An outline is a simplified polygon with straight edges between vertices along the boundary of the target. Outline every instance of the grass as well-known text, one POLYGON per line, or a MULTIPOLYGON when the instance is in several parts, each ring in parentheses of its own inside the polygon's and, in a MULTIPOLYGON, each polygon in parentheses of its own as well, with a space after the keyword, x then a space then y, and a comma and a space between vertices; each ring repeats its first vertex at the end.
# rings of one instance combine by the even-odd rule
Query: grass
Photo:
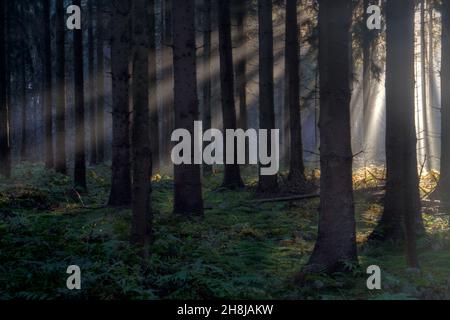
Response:
MULTIPOLYGON (((252 202, 254 196, 252 188, 237 192, 218 191, 221 175, 215 175, 204 182, 205 205, 208 209, 204 221, 191 221, 171 214, 172 202, 172 180, 168 177, 157 177, 153 183, 154 239, 151 259, 142 261, 128 242, 131 222, 131 211, 126 209, 119 210, 102 207, 108 196, 109 184, 109 167, 91 168, 88 172, 89 194, 79 197, 73 189, 69 178, 46 171, 38 165, 24 165, 15 169, 13 181, 0 181, 0 299, 215 299, 219 298, 232 299, 448 299, 450 295, 450 238, 448 217, 424 212, 428 235, 420 241, 422 274, 406 269, 402 249, 393 247, 369 248, 364 246, 364 238, 374 226, 383 208, 364 192, 356 192, 358 239, 360 247, 360 267, 349 266, 350 273, 332 277, 318 276, 307 286, 299 286, 293 279, 307 261, 313 249, 317 231, 319 199, 314 199, 300 202, 263 204, 252 202), (369 291, 366 286, 366 267, 373 264, 381 266, 383 291, 369 291), (66 289, 67 267, 74 264, 80 266, 82 271, 82 290, 73 292, 66 289)), ((255 185, 254 175, 250 171, 245 178, 247 185, 255 185)))

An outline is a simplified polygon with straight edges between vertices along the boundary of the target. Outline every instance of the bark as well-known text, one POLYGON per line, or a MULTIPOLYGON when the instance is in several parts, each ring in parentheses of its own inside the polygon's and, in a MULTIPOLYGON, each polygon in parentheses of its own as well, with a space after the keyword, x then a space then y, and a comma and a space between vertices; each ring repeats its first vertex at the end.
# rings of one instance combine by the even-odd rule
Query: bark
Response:
MULTIPOLYGON (((211 105, 212 97, 211 74, 211 47, 212 43, 211 38, 211 18, 212 8, 210 0, 204 0, 203 5, 203 18, 202 22, 203 26, 203 71, 202 69, 203 75, 202 89, 203 101, 203 108, 202 112, 203 126, 204 131, 211 129, 211 105)), ((212 174, 213 168, 211 165, 203 164, 203 174, 206 176, 212 174)), ((205 147, 207 144, 205 142, 205 147)))
POLYGON ((160 141, 159 126, 158 104, 157 93, 157 70, 156 47, 155 24, 155 4, 152 0, 149 9, 149 15, 150 25, 147 27, 150 28, 149 35, 149 52, 148 59, 149 81, 149 90, 150 122, 150 131, 152 155, 152 167, 154 175, 160 171, 160 151, 159 153, 160 146, 159 139, 160 141))
POLYGON ((446 0, 442 4, 442 25, 441 54, 442 58, 441 75, 441 138, 441 145, 440 178, 436 193, 438 198, 444 201, 450 201, 450 1, 446 0))
POLYGON ((245 1, 241 1, 237 1, 237 39, 236 44, 239 52, 237 65, 236 69, 237 89, 239 100, 239 119, 238 124, 240 129, 247 130, 248 126, 247 103, 247 80, 246 76, 247 62, 247 50, 246 45, 245 24, 247 12, 247 5, 245 1))
POLYGON ((9 120, 7 98, 7 93, 6 91, 8 78, 6 77, 7 73, 6 42, 7 35, 5 31, 6 17, 6 1, 1 1, 0 4, 0 175, 9 178, 11 174, 11 155, 9 129, 9 120))
MULTIPOLYGON (((219 0, 218 20, 219 22, 219 43, 220 65, 221 87, 221 97, 224 133, 227 129, 236 130, 237 126, 234 92, 234 81, 233 58, 232 52, 231 27, 230 0, 219 0)), ((237 148, 235 145, 234 152, 234 164, 225 164, 224 175, 224 180, 222 186, 225 188, 233 189, 240 188, 244 186, 240 173, 240 169, 237 163, 237 148)), ((226 143, 224 143, 224 159, 227 159, 226 143)))
MULTIPOLYGON (((173 17, 176 22, 173 26, 173 56, 174 78, 174 103, 175 127, 181 129, 187 129, 194 137, 194 121, 199 120, 199 113, 197 91, 196 62, 195 19, 195 0, 187 0, 179 3, 173 7, 173 17)), ((203 216, 203 204, 200 165, 190 164, 183 164, 174 166, 174 213, 190 216, 203 216)), ((191 145, 192 155, 192 163, 194 163, 194 147, 192 141, 191 145)))
POLYGON ((28 61, 26 56, 27 52, 26 45, 26 38, 23 39, 22 46, 23 50, 21 54, 21 67, 20 65, 21 75, 20 97, 21 113, 20 117, 21 121, 21 142, 20 155, 21 161, 25 161, 28 159, 27 140, 27 67, 28 61))
MULTIPOLYGON (((367 146, 367 136, 366 131, 369 126, 370 97, 371 93, 371 75, 372 53, 372 43, 371 32, 368 28, 364 27, 363 42, 363 49, 362 47, 363 54, 363 122, 362 127, 363 137, 362 135, 363 143, 363 148, 364 152, 367 152, 366 148, 367 146)), ((366 18, 365 20, 366 22, 369 17, 367 13, 367 9, 371 3, 369 0, 364 0, 363 5, 364 13, 366 18)), ((366 162, 366 156, 365 159, 366 162)))
POLYGON ((105 160, 105 141, 106 137, 105 128, 105 94, 104 81, 105 77, 104 66, 104 25, 103 4, 103 0, 97 0, 96 17, 96 38, 97 42, 96 51, 97 64, 96 87, 97 96, 96 97, 96 109, 97 117, 96 121, 97 129, 97 162, 102 164, 105 160))
POLYGON ((55 91, 56 113, 55 125, 56 133, 55 167, 56 171, 62 174, 67 174, 66 155, 66 126, 65 122, 66 112, 66 100, 65 56, 65 15, 64 0, 56 0, 56 19, 55 23, 56 35, 56 83, 58 84, 55 91))
POLYGON ((112 99, 113 135, 112 158, 112 174, 111 189, 109 201, 109 205, 118 207, 123 206, 127 206, 131 204, 131 175, 130 142, 129 77, 129 44, 130 40, 129 21, 131 10, 131 2, 128 0, 116 0, 112 2, 113 14, 112 47, 111 51, 112 57, 112 99))
POLYGON ((88 103, 89 113, 90 145, 90 165, 97 165, 97 134, 96 121, 95 88, 95 81, 94 70, 95 66, 94 45, 94 37, 93 14, 93 0, 88 0, 88 67, 88 81, 89 85, 88 90, 88 103))
POLYGON ((148 247, 151 237, 152 220, 151 203, 150 195, 151 191, 150 179, 152 171, 152 162, 150 140, 150 126, 149 95, 148 88, 149 84, 154 86, 156 84, 149 82, 149 59, 151 43, 154 39, 150 35, 155 29, 149 25, 154 24, 154 2, 146 0, 133 0, 132 20, 133 32, 133 79, 132 83, 133 101, 132 155, 133 159, 132 210, 133 214, 132 229, 132 242, 141 247, 143 256, 148 256, 148 247))
MULTIPOLYGON (((74 91, 75 99, 75 149, 74 182, 76 187, 83 191, 87 191, 86 174, 86 166, 85 159, 86 161, 85 140, 85 109, 84 92, 83 49, 83 34, 82 30, 74 30, 74 77, 75 87, 74 91)), ((76 0, 73 4, 81 7, 81 0, 76 0)))
MULTIPOLYGON (((272 1, 258 0, 259 34, 259 81, 260 129, 264 129, 271 130, 275 129, 274 96, 274 74, 273 33, 272 10, 272 1)), ((260 174, 258 190, 261 193, 272 193, 278 191, 278 175, 268 176, 260 174)), ((268 152, 272 152, 271 148, 270 139, 268 139, 268 152)))
POLYGON ((415 244, 416 234, 424 232, 421 214, 416 148, 417 140, 415 126, 414 80, 414 3, 407 0, 387 1, 386 16, 387 29, 386 38, 387 44, 386 77, 386 154, 387 176, 384 212, 382 217, 370 239, 399 240, 406 236, 406 241, 409 266, 418 266, 415 244))
POLYGON ((289 111, 290 143, 290 164, 289 181, 302 184, 306 181, 304 172, 305 170, 303 159, 303 153, 302 132, 300 106, 300 53, 299 24, 298 26, 297 0, 286 0, 286 57, 287 89, 287 100, 289 111))
POLYGON ((50 11, 51 11, 50 4, 50 0, 44 0, 44 50, 43 54, 44 58, 44 111, 45 133, 45 165, 48 170, 54 167, 53 153, 53 144, 52 125, 53 120, 52 113, 52 60, 51 46, 50 11))
MULTIPOLYGON (((430 134, 428 127, 428 100, 427 98, 429 90, 428 91, 427 74, 426 68, 427 66, 427 52, 426 27, 426 15, 425 0, 421 0, 421 31, 420 35, 421 39, 421 79, 422 87, 421 85, 422 103, 423 132, 423 134, 425 155, 429 154, 430 152, 429 134, 430 134)), ((430 161, 426 158, 425 164, 428 171, 431 170, 430 161)))
POLYGON ((352 162, 350 112, 350 106, 351 92, 350 88, 351 74, 351 36, 352 6, 350 1, 344 0, 320 0, 319 21, 319 63, 321 108, 319 124, 320 131, 321 193, 321 199, 319 225, 319 235, 313 253, 307 266, 304 271, 308 273, 346 271, 345 263, 357 263, 357 255, 352 176, 352 162))

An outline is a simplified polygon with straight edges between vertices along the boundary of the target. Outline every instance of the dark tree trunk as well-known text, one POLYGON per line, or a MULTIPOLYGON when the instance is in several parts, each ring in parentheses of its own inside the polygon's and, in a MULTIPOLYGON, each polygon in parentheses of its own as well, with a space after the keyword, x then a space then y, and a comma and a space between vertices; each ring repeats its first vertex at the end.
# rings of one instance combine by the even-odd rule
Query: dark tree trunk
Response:
POLYGON ((168 142, 161 145, 161 152, 165 160, 170 159, 171 145, 170 140, 172 133, 175 128, 174 123, 174 105, 173 86, 174 88, 173 51, 172 47, 173 41, 173 25, 172 12, 173 0, 162 0, 163 20, 162 33, 163 31, 162 40, 162 79, 161 94, 163 95, 162 100, 162 109, 163 137, 162 135, 163 140, 168 142))
MULTIPOLYGON (((211 74, 211 17, 212 11, 211 0, 203 0, 203 14, 202 18, 203 32, 203 79, 202 83, 203 105, 202 115, 203 123, 203 127, 204 131, 211 129, 211 105, 212 97, 211 74)), ((204 163, 203 168, 203 174, 206 176, 212 174, 212 166, 204 163)))
MULTIPOLYGON (((274 96, 274 69, 273 38, 272 3, 272 1, 258 0, 259 32, 259 81, 260 125, 260 129, 264 129, 271 130, 275 129, 274 96)), ((273 193, 278 191, 278 175, 269 176, 260 174, 258 191, 261 193, 273 193)), ((273 152, 269 137, 267 149, 269 153, 273 152)))
MULTIPOLYGON (((221 88, 221 99, 224 131, 237 129, 235 104, 234 93, 234 81, 233 58, 232 52, 231 27, 230 0, 219 0, 218 14, 219 28, 219 42, 220 64, 221 88)), ((234 152, 234 164, 225 164, 223 187, 226 188, 233 189, 240 188, 244 186, 243 182, 241 178, 239 165, 237 163, 237 148, 235 145, 234 152)), ((227 159, 226 143, 224 143, 224 159, 227 159)))
POLYGON ((292 183, 298 183, 303 184, 305 181, 303 154, 302 132, 300 106, 300 67, 299 63, 300 55, 300 46, 299 31, 297 5, 297 0, 286 0, 286 58, 287 90, 287 100, 289 111, 290 143, 290 167, 289 178, 292 183))
POLYGON ((6 1, 1 1, 0 4, 0 175, 9 178, 11 174, 11 152, 10 145, 9 124, 9 120, 7 98, 7 90, 6 92, 8 78, 6 77, 7 73, 6 44, 7 35, 5 31, 6 15, 6 1))
POLYGON ((112 4, 113 12, 112 49, 112 80, 113 90, 112 94, 113 122, 112 170, 112 176, 111 191, 109 201, 109 206, 127 206, 131 204, 131 175, 130 142, 130 129, 129 88, 129 54, 130 42, 129 21, 131 9, 131 2, 128 0, 115 0, 112 4))
POLYGON ((90 165, 97 165, 97 141, 96 114, 95 91, 95 83, 94 70, 95 66, 94 45, 94 37, 93 14, 93 0, 88 0, 88 85, 89 83, 88 92, 89 123, 90 135, 90 165))
POLYGON ((386 75, 386 154, 387 178, 384 213, 378 225, 371 236, 372 239, 393 240, 399 240, 406 236, 406 240, 409 266, 418 266, 415 240, 416 234, 423 232, 423 226, 421 212, 416 148, 417 140, 415 127, 414 80, 414 3, 407 0, 388 0, 387 4, 386 13, 387 32, 386 37, 387 44, 386 75))
MULTIPOLYGON (((85 120, 84 95, 83 48, 83 34, 82 30, 74 30, 74 77, 75 87, 74 91, 75 97, 75 150, 74 182, 76 187, 83 191, 87 190, 86 176, 85 149, 85 120)), ((81 7, 81 0, 75 0, 73 4, 81 7)))
MULTIPOLYGON (((195 0, 184 0, 173 7, 173 18, 177 23, 173 23, 173 47, 174 87, 174 103, 175 127, 179 129, 187 129, 194 137, 194 122, 199 120, 199 112, 197 92, 196 59, 195 22, 195 0)), ((194 165, 194 143, 191 141, 192 159, 192 164, 175 165, 174 170, 174 213, 190 216, 203 216, 203 204, 201 178, 201 170, 200 165, 194 165)))
POLYGON ((54 167, 53 152, 52 121, 53 123, 52 116, 52 64, 51 41, 51 34, 50 23, 51 19, 50 14, 51 9, 50 0, 44 0, 44 53, 43 52, 44 60, 44 68, 45 72, 44 79, 44 105, 45 139, 45 165, 48 170, 54 167))
POLYGON ((240 129, 246 130, 248 127, 247 104, 247 79, 246 75, 247 63, 247 51, 245 29, 245 24, 247 12, 247 5, 246 1, 236 0, 237 6, 237 36, 236 44, 239 52, 238 56, 238 60, 236 69, 237 89, 239 100, 239 119, 238 124, 240 129))
POLYGON ((66 112, 66 100, 65 56, 65 15, 64 0, 56 0, 56 22, 55 20, 56 28, 56 80, 57 84, 55 92, 56 100, 56 121, 55 119, 56 137, 55 164, 56 171, 62 174, 67 174, 66 155, 66 126, 65 122, 66 112))
POLYGON ((450 200, 450 1, 444 0, 442 4, 442 27, 441 54, 442 58, 441 75, 441 94, 442 98, 441 107, 441 145, 440 178, 435 197, 436 196, 441 200, 448 203, 450 200))
POLYGON ((27 78, 27 67, 28 61, 26 55, 27 54, 26 50, 26 37, 22 43, 21 62, 20 71, 21 69, 21 84, 20 88, 21 92, 20 94, 21 102, 20 101, 21 109, 21 117, 20 115, 21 123, 21 140, 20 157, 22 162, 28 160, 27 139, 27 78))
POLYGON ((132 208, 133 213, 132 232, 132 242, 141 247, 143 256, 148 256, 148 246, 150 242, 152 224, 151 201, 150 197, 151 189, 150 180, 152 168, 152 163, 150 140, 150 123, 149 100, 149 57, 152 37, 149 33, 154 33, 154 27, 150 27, 154 22, 154 2, 146 0, 133 0, 132 20, 133 22, 133 79, 132 83, 133 101, 132 155, 133 159, 132 208))
POLYGON ((320 0, 319 21, 319 59, 321 110, 319 125, 320 129, 321 175, 321 197, 319 227, 319 235, 311 258, 304 272, 308 273, 345 271, 345 263, 357 263, 357 255, 352 176, 352 160, 350 114, 350 106, 351 92, 350 88, 351 74, 351 36, 352 6, 351 1, 343 0, 320 0))
MULTIPOLYGON (((362 134, 363 148, 364 152, 367 152, 366 148, 367 146, 367 134, 366 134, 369 123, 370 100, 371 90, 371 74, 372 54, 371 31, 367 28, 363 28, 363 49, 362 47, 363 54, 363 115, 362 134)), ((369 17, 366 11, 370 4, 370 0, 364 0, 363 5, 364 12, 365 16, 365 22, 369 17)))
POLYGON ((150 112, 150 128, 152 164, 153 173, 155 174, 160 172, 160 151, 159 153, 160 146, 159 139, 160 141, 159 126, 158 104, 157 93, 157 66, 156 45, 155 22, 155 4, 152 0, 149 9, 149 17, 150 21, 149 41, 148 69, 149 71, 149 86, 148 88, 150 112))
POLYGON ((96 121, 97 129, 97 162, 102 164, 105 160, 105 141, 106 137, 105 128, 105 96, 104 81, 105 77, 104 66, 104 27, 103 4, 103 0, 97 0, 96 17, 96 36, 97 44, 96 49, 97 63, 96 86, 97 97, 96 98, 96 107, 97 117, 96 121))

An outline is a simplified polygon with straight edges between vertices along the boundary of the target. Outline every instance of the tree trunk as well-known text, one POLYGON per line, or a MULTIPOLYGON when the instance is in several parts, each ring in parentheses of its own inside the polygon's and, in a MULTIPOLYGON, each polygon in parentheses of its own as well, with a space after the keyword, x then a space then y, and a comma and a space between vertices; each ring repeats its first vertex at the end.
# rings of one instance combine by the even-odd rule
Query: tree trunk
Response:
POLYGON ((89 118, 90 140, 90 165, 97 165, 97 142, 96 119, 95 86, 95 81, 94 70, 95 66, 94 47, 94 38, 93 15, 93 0, 88 0, 88 67, 88 81, 89 85, 88 90, 88 98, 89 118))
MULTIPOLYGON (((202 117, 203 121, 203 127, 204 131, 210 130, 212 125, 211 120, 211 105, 212 97, 211 74, 211 17, 212 11, 211 0, 203 0, 203 18, 202 22, 203 26, 203 77, 202 85, 203 103, 202 117)), ((213 168, 211 165, 205 164, 203 166, 203 172, 204 176, 212 175, 213 168)), ((203 145, 206 146, 207 142, 203 145)))
POLYGON ((290 165, 289 180, 293 183, 304 183, 306 179, 304 173, 305 169, 303 159, 303 153, 302 132, 300 106, 300 67, 299 63, 300 53, 300 45, 297 6, 297 0, 286 0, 286 57, 287 89, 287 99, 290 117, 289 116, 290 138, 290 165))
POLYGON ((248 126, 247 103, 247 80, 246 76, 247 54, 246 40, 245 29, 245 23, 247 12, 247 2, 238 0, 234 2, 238 3, 237 4, 237 39, 236 44, 239 52, 238 57, 236 72, 237 86, 237 90, 239 99, 239 119, 238 124, 240 129, 247 130, 248 126))
MULTIPOLYGON (((369 126, 370 107, 371 85, 371 75, 372 53, 372 43, 371 30, 370 30, 364 26, 363 33, 363 46, 362 50, 363 54, 363 113, 362 134, 362 143, 364 154, 364 167, 368 166, 367 165, 367 137, 367 129, 369 126)), ((364 0, 363 5, 365 20, 366 22, 369 17, 367 13, 367 9, 371 3, 369 0, 364 0)))
POLYGON ((9 81, 6 76, 7 74, 7 64, 8 62, 6 56, 6 40, 7 36, 5 28, 6 18, 6 1, 1 1, 0 4, 0 175, 9 178, 11 174, 11 156, 9 128, 9 122, 7 98, 7 94, 6 90, 7 86, 7 81, 9 81))
MULTIPOLYGON (((195 0, 184 0, 173 7, 173 18, 177 23, 173 23, 173 47, 174 87, 174 103, 175 125, 176 129, 185 129, 189 131, 192 137, 194 136, 194 122, 199 120, 197 89, 196 62, 195 19, 195 0)), ((203 216, 203 204, 200 166, 194 164, 194 143, 191 141, 192 159, 192 164, 175 165, 174 170, 174 213, 192 216, 203 216)))
MULTIPOLYGON (((74 183, 76 187, 83 191, 87 190, 86 176, 85 149, 85 120, 84 95, 83 48, 83 34, 82 30, 74 30, 74 75, 75 87, 74 91, 75 97, 75 151, 74 183)), ((81 0, 75 0, 73 4, 81 7, 81 0)))
MULTIPOLYGON (((274 69, 273 38, 272 5, 272 1, 258 0, 259 32, 259 77, 260 129, 275 130, 274 98, 274 69)), ((274 193, 278 191, 278 175, 269 176, 260 174, 258 191, 261 193, 274 193)), ((269 153, 274 152, 271 148, 270 138, 268 144, 267 149, 269 153)))
MULTIPOLYGON (((422 109, 423 127, 423 131, 422 135, 424 140, 424 153, 426 157, 430 152, 429 135, 430 133, 428 127, 429 123, 428 122, 428 100, 427 98, 429 90, 428 91, 427 74, 426 68, 427 66, 427 54, 426 29, 426 10, 425 6, 426 4, 425 0, 421 0, 421 31, 420 35, 421 39, 421 77, 422 109)), ((427 171, 431 170, 430 163, 429 159, 425 159, 425 163, 427 171)))
POLYGON ((20 95, 21 101, 20 106, 21 104, 21 117, 20 115, 21 123, 21 140, 20 157, 22 162, 28 160, 27 139, 27 67, 28 61, 26 57, 27 52, 26 45, 26 38, 25 36, 22 43, 21 64, 20 68, 21 70, 21 84, 20 88, 21 92, 20 95))
POLYGON ((387 32, 386 36, 387 46, 386 73, 386 154, 387 178, 384 213, 378 225, 372 234, 371 239, 392 240, 401 240, 405 235, 406 239, 409 266, 417 266, 417 254, 415 248, 415 238, 417 233, 423 232, 419 188, 419 183, 416 150, 417 140, 415 126, 414 87, 414 3, 407 0, 391 0, 387 2, 386 14, 387 32))
POLYGON ((148 57, 149 83, 148 92, 149 96, 150 116, 150 131, 152 155, 152 165, 153 173, 155 174, 160 172, 160 151, 159 153, 160 146, 159 139, 160 141, 159 126, 158 104, 157 93, 157 69, 156 46, 155 23, 155 4, 152 0, 149 9, 150 28, 149 35, 149 53, 148 57))
MULTIPOLYGON (((223 121, 224 131, 237 129, 235 104, 234 91, 234 81, 233 58, 232 52, 231 27, 230 0, 219 0, 218 16, 219 26, 219 43, 220 65, 221 87, 221 97, 223 121)), ((227 164, 225 160, 224 180, 222 185, 224 188, 235 189, 240 188, 244 186, 240 173, 240 169, 237 163, 237 147, 234 143, 234 153, 233 164, 227 164)), ((224 159, 227 159, 227 146, 224 142, 224 159)))
POLYGON ((50 0, 44 0, 44 54, 44 92, 44 105, 45 139, 45 165, 48 170, 54 167, 53 152, 52 121, 53 123, 52 116, 52 61, 51 43, 50 14, 50 0))
POLYGON ((97 0, 96 17, 96 33, 97 45, 96 49, 97 63, 96 88, 97 95, 96 100, 96 107, 97 117, 96 121, 97 129, 97 162, 102 164, 105 160, 105 141, 106 137, 105 128, 105 94, 104 81, 105 77, 104 66, 104 25, 103 4, 103 0, 97 0))
POLYGON ((56 22, 55 20, 56 28, 56 80, 57 84, 56 89, 56 123, 55 121, 56 134, 55 170, 62 174, 67 174, 66 155, 66 127, 65 123, 66 111, 66 100, 65 56, 65 15, 64 0, 56 0, 56 22))
POLYGON ((350 1, 344 0, 320 0, 319 21, 319 60, 321 108, 319 125, 320 129, 321 197, 319 227, 319 235, 311 258, 304 272, 309 273, 346 271, 345 263, 357 263, 357 255, 352 176, 352 161, 350 111, 351 92, 350 88, 351 74, 351 37, 352 5, 350 1))
MULTIPOLYGON (((133 26, 133 79, 132 83, 133 97, 133 118, 132 141, 133 172, 132 195, 132 209, 133 213, 132 232, 132 242, 141 247, 143 256, 148 256, 148 246, 150 242, 152 224, 151 201, 150 195, 151 191, 150 179, 152 171, 152 163, 150 139, 149 84, 149 59, 151 43, 154 37, 149 34, 154 32, 154 11, 154 2, 146 0, 133 0, 132 20, 133 26)), ((154 86, 155 82, 150 84, 154 86)))
POLYGON ((172 47, 173 43, 173 25, 172 12, 173 0, 162 0, 162 6, 163 24, 162 28, 163 32, 162 39, 162 83, 163 85, 160 90, 163 96, 162 99, 162 112, 163 132, 162 139, 167 142, 162 145, 161 152, 165 160, 170 159, 171 145, 170 139, 173 131, 175 129, 174 124, 174 118, 173 109, 174 102, 173 89, 174 85, 173 64, 173 51, 172 47))
POLYGON ((112 168, 112 174, 111 189, 109 201, 109 205, 118 207, 123 206, 127 206, 131 204, 131 178, 130 143, 130 130, 129 89, 129 45, 130 39, 129 24, 129 20, 131 9, 131 2, 128 0, 116 0, 112 2, 113 12, 112 49, 111 48, 112 70, 112 80, 113 90, 112 94, 113 124, 112 168))
POLYGON ((437 197, 443 201, 450 201, 450 1, 446 0, 442 4, 442 27, 441 54, 442 58, 441 75, 441 95, 442 99, 441 106, 441 145, 440 178, 436 193, 437 197))

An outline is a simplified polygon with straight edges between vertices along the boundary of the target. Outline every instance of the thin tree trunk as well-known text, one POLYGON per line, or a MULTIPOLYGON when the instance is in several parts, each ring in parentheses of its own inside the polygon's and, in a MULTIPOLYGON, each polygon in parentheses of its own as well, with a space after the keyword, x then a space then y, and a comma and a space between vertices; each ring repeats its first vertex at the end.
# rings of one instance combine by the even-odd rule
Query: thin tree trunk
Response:
POLYGON ((415 267, 418 265, 415 243, 416 234, 423 233, 419 188, 419 183, 416 150, 417 139, 415 127, 414 102, 414 3, 408 0, 388 0, 387 4, 386 13, 387 32, 386 36, 387 46, 386 73, 386 155, 387 177, 384 213, 378 225, 371 236, 371 239, 392 240, 400 240, 406 237, 408 264, 415 267))
POLYGON ((22 162, 28 160, 27 139, 27 68, 26 47, 25 42, 26 44, 26 39, 22 42, 22 46, 21 61, 21 85, 20 87, 21 91, 20 95, 21 101, 21 117, 20 115, 21 123, 21 140, 20 157, 22 162))
POLYGON ((110 191, 109 205, 118 207, 123 206, 127 206, 131 204, 131 179, 130 136, 129 83, 129 44, 130 40, 129 23, 131 8, 131 1, 127 0, 116 0, 112 2, 113 14, 112 47, 112 80, 113 90, 112 94, 113 122, 112 170, 111 193, 110 191))
POLYGON ((247 49, 246 45, 245 24, 247 12, 247 5, 246 1, 237 0, 237 39, 236 44, 239 52, 237 66, 236 70, 237 88, 238 95, 239 99, 239 119, 238 124, 240 129, 247 130, 248 126, 247 103, 247 79, 246 75, 247 63, 247 49))
MULTIPOLYGON (((231 27, 230 0, 219 0, 218 20, 219 22, 219 44, 220 64, 221 86, 221 98, 224 130, 237 130, 234 90, 234 81, 233 58, 232 52, 231 27)), ((240 169, 237 163, 237 148, 235 145, 234 150, 234 159, 233 164, 229 164, 225 163, 224 178, 222 186, 226 188, 233 189, 240 188, 244 186, 240 173, 240 169)), ((227 147, 225 142, 224 147, 224 158, 227 159, 227 147)))
MULTIPOLYGON (((259 32, 259 81, 260 115, 260 129, 275 130, 274 96, 274 69, 273 38, 272 3, 272 1, 258 0, 259 32)), ((267 176, 260 173, 258 191, 261 193, 272 193, 278 191, 278 175, 267 176)), ((269 153, 275 151, 271 149, 270 139, 269 138, 267 149, 269 153)))
POLYGON ((56 28, 56 80, 57 84, 56 89, 56 118, 55 122, 56 134, 55 167, 56 171, 62 174, 67 174, 66 153, 66 126, 65 122, 66 112, 66 98, 65 55, 65 17, 64 0, 56 0, 56 22, 55 20, 56 28))
POLYGON ((352 180, 352 161, 350 111, 351 92, 350 88, 351 74, 351 37, 352 5, 350 1, 344 0, 320 0, 319 23, 319 60, 321 109, 320 118, 321 188, 321 200, 318 238, 312 255, 304 272, 308 273, 346 271, 345 263, 357 263, 357 256, 354 203, 352 180))
POLYGON ((290 117, 289 116, 290 138, 290 167, 289 178, 291 182, 303 184, 305 181, 303 154, 302 132, 300 106, 300 66, 299 62, 300 56, 300 46, 297 4, 297 0, 286 0, 286 58, 287 90, 287 99, 290 117))
MULTIPOLYGON (((211 72, 211 17, 212 11, 211 0, 203 0, 203 14, 202 18, 203 30, 203 80, 202 84, 203 104, 202 116, 203 122, 203 127, 204 131, 211 129, 211 103, 212 99, 211 72)), ((205 164, 203 166, 203 174, 206 176, 212 174, 213 168, 211 165, 205 164)), ((207 142, 203 145, 206 146, 207 142)))
MULTIPOLYGON (((421 0, 421 31, 420 35, 421 39, 421 76, 422 108, 423 128, 424 150, 425 155, 428 155, 430 151, 429 136, 430 133, 428 127, 428 101, 427 97, 429 92, 427 84, 427 73, 426 69, 427 63, 427 54, 426 29, 426 10, 425 6, 426 4, 425 0, 421 0)), ((430 170, 430 161, 427 159, 425 159, 425 163, 427 170, 430 170)))
MULTIPOLYGON (((84 95, 83 48, 83 34, 82 30, 74 30, 74 75, 75 89, 74 88, 75 99, 75 153, 74 180, 75 186, 83 191, 87 191, 86 174, 86 170, 85 133, 85 108, 84 95)), ((73 4, 81 7, 81 0, 75 0, 73 4)))
POLYGON ((104 78, 105 80, 104 63, 104 17, 102 13, 103 7, 103 0, 97 0, 96 17, 96 35, 97 45, 96 49, 97 63, 96 88, 97 95, 96 98, 96 107, 97 117, 96 121, 97 129, 97 162, 102 164, 105 160, 105 141, 106 137, 105 128, 105 97, 104 78))
POLYGON ((45 165, 47 169, 51 169, 54 167, 53 152, 53 141, 52 128, 53 124, 52 107, 53 103, 52 98, 52 58, 51 47, 50 10, 51 12, 50 0, 44 0, 44 54, 44 68, 45 72, 44 77, 44 110, 45 132, 45 165))
POLYGON ((150 39, 149 46, 148 64, 149 76, 149 88, 148 92, 149 96, 150 118, 150 131, 152 155, 152 172, 155 174, 160 172, 160 143, 158 106, 157 91, 157 65, 156 46, 155 23, 155 4, 153 0, 149 8, 150 30, 149 35, 150 39))
POLYGON ((151 42, 155 38, 149 34, 154 33, 154 12, 154 2, 146 0, 133 0, 132 20, 133 22, 133 79, 132 83, 133 97, 133 118, 132 141, 133 170, 132 201, 133 220, 132 225, 132 242, 141 247, 143 256, 148 256, 148 247, 151 238, 152 218, 150 193, 151 191, 150 178, 152 171, 152 161, 150 141, 150 123, 149 100, 148 86, 156 84, 149 82, 149 60, 151 42))
MULTIPOLYGON (((197 91, 196 60, 195 21, 195 0, 184 0, 173 7, 173 18, 177 23, 173 23, 173 52, 174 82, 174 103, 175 127, 181 129, 187 129, 194 137, 194 121, 199 120, 199 113, 197 91)), ((194 144, 191 142, 192 158, 192 164, 175 165, 174 170, 174 213, 190 216, 203 216, 203 204, 201 178, 201 170, 200 165, 194 164, 194 144)))
POLYGON ((94 70, 95 66, 94 45, 94 37, 93 14, 93 0, 88 0, 88 81, 89 85, 88 90, 89 125, 90 133, 90 165, 97 165, 97 135, 96 120, 95 87, 95 83, 94 70))
MULTIPOLYGON (((371 75, 372 53, 372 41, 371 32, 368 28, 364 28, 363 41, 363 46, 362 50, 363 52, 363 112, 362 135, 362 142, 364 153, 364 167, 368 166, 367 165, 367 137, 367 129, 369 126, 370 104, 371 88, 371 81, 372 83, 371 75)), ((364 13, 367 21, 369 17, 366 11, 370 4, 370 0, 364 0, 363 5, 364 13)))
POLYGON ((6 56, 6 41, 7 35, 5 31, 6 15, 6 1, 1 1, 0 4, 0 175, 9 178, 11 174, 11 156, 9 128, 9 122, 7 98, 7 81, 9 81, 6 76, 8 68, 7 64, 8 62, 6 56))

